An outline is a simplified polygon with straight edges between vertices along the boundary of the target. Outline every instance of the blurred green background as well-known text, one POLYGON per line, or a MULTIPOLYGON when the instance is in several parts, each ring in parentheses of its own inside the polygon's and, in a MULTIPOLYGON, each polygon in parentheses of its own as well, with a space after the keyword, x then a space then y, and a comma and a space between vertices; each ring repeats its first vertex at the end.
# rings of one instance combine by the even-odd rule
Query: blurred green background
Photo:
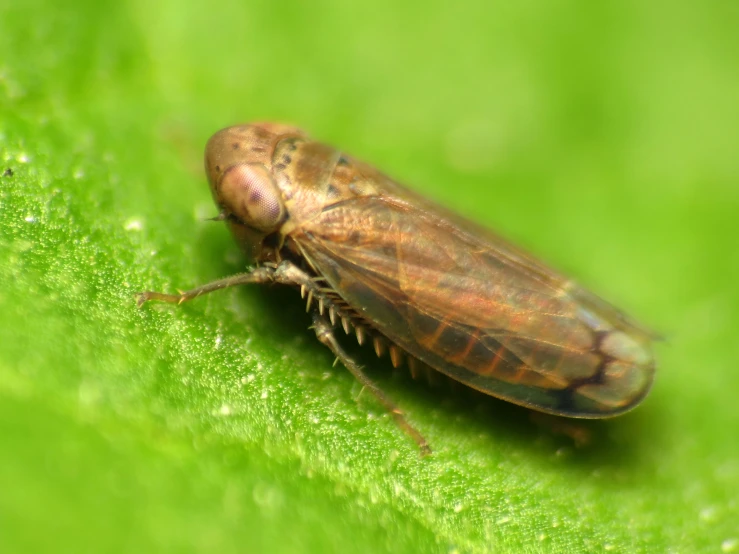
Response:
POLYGON ((739 247, 739 9, 735 2, 676 1, 442 2, 181 2, 32 0, 0 3, 0 552, 25 552, 739 552, 739 247), (202 145, 220 127, 252 120, 287 121, 372 163, 433 198, 503 233, 629 311, 668 338, 656 347, 660 368, 653 392, 641 408, 617 420, 587 424, 594 439, 584 448, 531 422, 526 411, 501 403, 427 388, 361 351, 368 370, 403 408, 436 450, 423 460, 414 444, 313 338, 295 292, 244 288, 209 296, 178 309, 158 304, 137 311, 132 296, 137 290, 187 288, 243 269, 244 263, 223 226, 203 219, 215 214, 201 169, 202 145))

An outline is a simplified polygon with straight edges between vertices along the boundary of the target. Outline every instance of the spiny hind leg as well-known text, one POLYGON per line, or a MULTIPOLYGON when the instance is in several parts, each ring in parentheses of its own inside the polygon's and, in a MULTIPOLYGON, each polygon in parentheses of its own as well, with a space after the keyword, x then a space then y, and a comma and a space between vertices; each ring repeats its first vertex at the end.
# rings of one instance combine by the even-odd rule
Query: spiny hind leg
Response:
MULTIPOLYGON (((361 368, 341 347, 335 337, 332 325, 337 314, 335 306, 329 305, 329 312, 331 323, 323 316, 325 295, 325 290, 320 287, 317 280, 289 261, 283 261, 279 265, 267 264, 256 268, 251 271, 215 281, 178 294, 170 294, 152 291, 147 291, 135 294, 139 308, 145 303, 152 300, 179 304, 220 289, 249 284, 275 283, 299 286, 303 296, 308 295, 308 309, 314 297, 318 300, 319 306, 313 317, 313 327, 319 341, 326 345, 363 386, 370 391, 393 416, 399 426, 418 443, 422 455, 430 454, 431 450, 426 440, 405 418, 402 412, 364 373, 361 368)), ((346 333, 349 329, 350 319, 339 313, 346 333)))
POLYGON ((391 413, 399 427, 417 443, 421 451, 421 455, 431 454, 431 449, 426 439, 406 419, 403 413, 375 383, 363 372, 362 367, 353 360, 340 346, 334 334, 333 328, 327 319, 316 311, 313 315, 313 328, 319 341, 329 348, 337 358, 354 376, 364 388, 371 392, 380 403, 391 413))

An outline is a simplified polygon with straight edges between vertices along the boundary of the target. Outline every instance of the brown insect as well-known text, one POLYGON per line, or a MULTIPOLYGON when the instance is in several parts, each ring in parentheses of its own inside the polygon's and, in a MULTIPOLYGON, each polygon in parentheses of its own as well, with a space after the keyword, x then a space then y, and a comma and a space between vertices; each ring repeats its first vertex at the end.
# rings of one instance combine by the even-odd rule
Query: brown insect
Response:
POLYGON ((428 453, 428 443, 337 342, 334 332, 338 322, 348 334, 352 329, 360 344, 371 341, 378 356, 387 351, 396 368, 406 357, 414 374, 419 363, 481 392, 545 413, 578 418, 603 418, 618 415, 636 406, 650 390, 655 368, 651 347, 654 337, 615 308, 488 231, 450 213, 406 189, 372 167, 308 137, 298 129, 280 124, 261 123, 227 128, 216 133, 206 145, 205 166, 214 200, 238 243, 258 265, 255 269, 175 295, 147 291, 138 295, 139 306, 149 300, 180 303, 225 287, 255 283, 278 283, 298 287, 312 310, 315 335, 394 416, 397 423, 428 453))

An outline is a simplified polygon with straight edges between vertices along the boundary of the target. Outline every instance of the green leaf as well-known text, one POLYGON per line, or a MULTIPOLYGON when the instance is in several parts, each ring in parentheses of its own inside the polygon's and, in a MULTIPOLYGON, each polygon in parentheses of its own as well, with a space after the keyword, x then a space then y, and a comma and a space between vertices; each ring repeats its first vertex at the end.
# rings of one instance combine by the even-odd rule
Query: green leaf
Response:
POLYGON ((245 2, 77 2, 72 10, 48 0, 0 5, 0 550, 7 552, 61 551, 304 552, 739 552, 739 411, 736 406, 739 317, 739 188, 739 83, 735 11, 728 4, 635 2, 605 5, 588 2, 500 4, 470 0, 459 3, 245 2), (223 226, 204 219, 215 214, 200 166, 204 142, 220 127, 251 120, 287 121, 374 164, 427 195, 511 237, 663 332, 669 340, 657 346, 660 368, 653 392, 638 410, 615 420, 582 424, 593 438, 582 447, 503 402, 414 381, 364 350, 355 350, 374 378, 429 440, 435 453, 427 458, 312 336, 300 297, 292 290, 245 288, 217 293, 182 306, 134 304, 135 291, 185 289, 244 269, 245 263, 223 226))

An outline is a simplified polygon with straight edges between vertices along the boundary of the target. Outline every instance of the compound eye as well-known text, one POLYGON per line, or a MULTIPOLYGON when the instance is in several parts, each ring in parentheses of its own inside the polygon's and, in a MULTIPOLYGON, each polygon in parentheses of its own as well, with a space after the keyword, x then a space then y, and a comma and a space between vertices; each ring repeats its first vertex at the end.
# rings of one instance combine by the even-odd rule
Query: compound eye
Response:
POLYGON ((225 210, 234 215, 246 225, 262 231, 271 232, 276 230, 285 217, 285 209, 280 192, 268 170, 262 164, 240 164, 228 168, 222 177, 219 188, 220 203, 225 210))

